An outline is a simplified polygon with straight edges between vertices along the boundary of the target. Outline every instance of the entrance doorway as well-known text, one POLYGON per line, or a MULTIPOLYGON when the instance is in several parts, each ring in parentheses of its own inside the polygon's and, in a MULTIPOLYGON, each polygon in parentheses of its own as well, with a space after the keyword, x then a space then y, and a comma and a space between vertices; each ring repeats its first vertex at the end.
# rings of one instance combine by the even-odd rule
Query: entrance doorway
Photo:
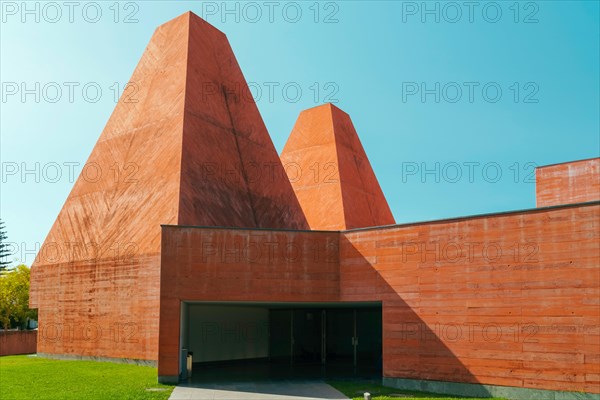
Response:
POLYGON ((330 365, 339 364, 357 366, 371 365, 375 369, 381 361, 382 347, 381 334, 381 307, 317 307, 311 308, 270 309, 269 336, 270 358, 275 361, 287 361, 291 364, 315 364, 330 365))
POLYGON ((233 376, 240 380, 249 380, 281 378, 290 379, 361 377, 366 378, 381 377, 382 363, 382 322, 381 303, 280 303, 232 302, 224 303, 186 302, 182 307, 181 346, 185 351, 193 353, 193 380, 214 380, 216 376, 233 376))

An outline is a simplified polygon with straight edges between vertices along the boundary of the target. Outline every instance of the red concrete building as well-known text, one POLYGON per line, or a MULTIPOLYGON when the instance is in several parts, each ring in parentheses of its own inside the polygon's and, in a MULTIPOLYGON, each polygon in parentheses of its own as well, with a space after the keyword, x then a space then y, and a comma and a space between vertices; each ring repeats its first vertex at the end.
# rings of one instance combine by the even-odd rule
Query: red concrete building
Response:
POLYGON ((195 376, 203 374, 202 364, 239 360, 321 368, 338 366, 371 371, 392 386, 460 394, 501 395, 513 398, 598 398, 600 384, 600 158, 539 168, 537 172, 537 209, 400 225, 396 223, 348 114, 328 103, 302 112, 281 155, 277 154, 225 35, 195 15, 187 13, 157 28, 130 80, 138 85, 137 102, 121 98, 54 224, 32 268, 30 304, 39 311, 38 353, 51 357, 104 359, 158 365, 159 381, 178 381, 185 372, 185 351, 194 352, 195 376))

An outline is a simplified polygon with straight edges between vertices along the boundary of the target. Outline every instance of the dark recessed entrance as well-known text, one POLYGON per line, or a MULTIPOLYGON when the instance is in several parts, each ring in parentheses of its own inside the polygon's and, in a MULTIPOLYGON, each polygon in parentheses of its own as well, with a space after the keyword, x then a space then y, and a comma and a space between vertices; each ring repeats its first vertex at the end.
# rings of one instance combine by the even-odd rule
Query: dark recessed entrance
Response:
POLYGON ((358 377, 365 378, 381 377, 382 361, 382 324, 381 303, 227 303, 185 302, 182 307, 181 348, 193 353, 193 381, 334 378, 358 377))

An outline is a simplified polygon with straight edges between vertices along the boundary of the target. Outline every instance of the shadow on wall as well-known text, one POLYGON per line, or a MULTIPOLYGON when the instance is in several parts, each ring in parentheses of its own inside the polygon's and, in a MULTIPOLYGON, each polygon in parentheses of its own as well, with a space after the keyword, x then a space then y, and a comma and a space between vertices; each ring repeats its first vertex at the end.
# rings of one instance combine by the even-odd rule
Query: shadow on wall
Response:
MULTIPOLYGON (((436 320, 437 310, 425 320, 414 311, 427 310, 421 304, 423 300, 418 283, 419 277, 408 270, 399 272, 397 265, 394 271, 388 271, 392 284, 402 282, 402 286, 409 289, 399 294, 384 277, 387 272, 373 268, 372 261, 368 259, 342 234, 340 238, 340 296, 342 301, 382 300, 383 334, 383 378, 386 385, 393 384, 388 378, 411 379, 419 381, 441 381, 480 384, 480 382, 447 345, 444 341, 450 341, 462 347, 473 346, 473 337, 483 333, 473 327, 462 326, 460 322, 453 322, 452 317, 447 315, 440 315, 440 320, 451 321, 444 324, 431 322, 436 320)), ((400 387, 404 389, 435 392, 435 386, 428 385, 424 382, 411 382, 400 387)), ((471 389, 470 395, 482 397, 493 396, 483 385, 471 389)), ((444 303, 444 299, 436 298, 436 302, 444 303)), ((375 242, 367 244, 374 250, 375 242)), ((496 343, 498 348, 502 348, 502 343, 496 343)), ((439 391, 444 394, 445 388, 439 391)))

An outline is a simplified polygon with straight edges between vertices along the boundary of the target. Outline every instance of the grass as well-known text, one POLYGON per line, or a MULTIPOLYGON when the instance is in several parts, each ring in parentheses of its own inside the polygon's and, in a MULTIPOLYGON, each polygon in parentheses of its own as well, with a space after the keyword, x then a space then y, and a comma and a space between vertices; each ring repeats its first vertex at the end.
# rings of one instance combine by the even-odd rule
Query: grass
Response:
MULTIPOLYGON (((348 381, 328 381, 327 383, 334 387, 352 400, 364 400, 364 392, 370 392, 372 400, 396 400, 404 398, 415 398, 423 400, 439 400, 446 399, 450 400, 463 399, 467 399, 474 400, 474 398, 459 397, 429 393, 408 391, 384 386, 372 382, 348 381)), ((487 398, 479 400, 503 400, 498 398, 487 398)))
MULTIPOLYGON (((139 399, 168 400, 174 386, 158 384, 156 368, 125 364, 119 364, 106 362, 54 360, 31 356, 0 356, 0 400, 23 399, 77 399, 139 399)), ((328 383, 353 400, 364 400, 364 392, 372 393, 372 400, 396 400, 400 398, 417 398, 423 400, 464 399, 463 397, 457 397, 418 392, 413 392, 387 387, 371 382, 349 381, 329 381, 328 383)))
POLYGON ((19 399, 140 399, 167 400, 173 390, 173 386, 157 384, 157 368, 125 364, 119 364, 107 362, 54 360, 29 356, 6 356, 0 358, 0 400, 19 399))

